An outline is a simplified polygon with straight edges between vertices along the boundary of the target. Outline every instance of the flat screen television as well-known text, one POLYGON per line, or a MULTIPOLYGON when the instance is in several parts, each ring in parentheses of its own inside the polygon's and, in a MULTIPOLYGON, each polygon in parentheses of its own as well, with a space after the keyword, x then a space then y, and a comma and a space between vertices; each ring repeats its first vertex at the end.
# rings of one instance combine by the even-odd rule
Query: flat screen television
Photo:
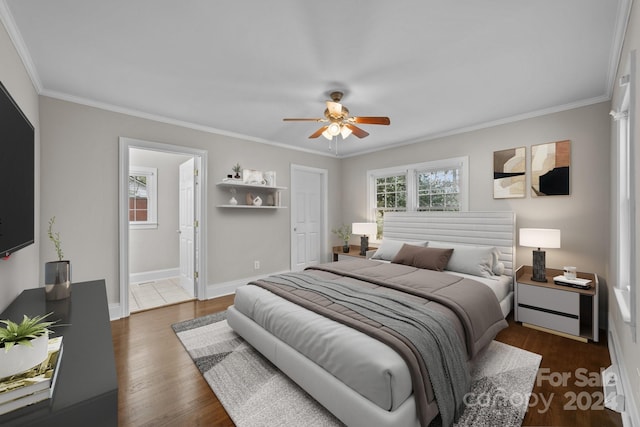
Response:
POLYGON ((16 251, 34 243, 34 166, 35 162, 34 151, 34 128, 1 82, 0 83, 0 257, 6 257, 16 251))

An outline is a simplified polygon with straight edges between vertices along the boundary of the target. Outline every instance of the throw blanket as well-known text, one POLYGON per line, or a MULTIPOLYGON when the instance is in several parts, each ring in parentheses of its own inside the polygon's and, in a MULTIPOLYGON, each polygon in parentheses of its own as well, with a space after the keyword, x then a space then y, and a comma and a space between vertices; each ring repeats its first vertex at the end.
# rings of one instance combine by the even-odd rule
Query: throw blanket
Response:
POLYGON ((461 342, 449 320, 441 313, 394 294, 383 294, 346 283, 324 280, 308 273, 291 273, 267 278, 269 282, 290 286, 296 289, 309 290, 321 295, 333 302, 338 303, 394 331, 410 340, 419 356, 429 368, 427 372, 413 372, 411 376, 428 375, 437 401, 443 425, 451 425, 463 412, 463 396, 469 390, 470 378, 466 361, 466 355, 461 342))

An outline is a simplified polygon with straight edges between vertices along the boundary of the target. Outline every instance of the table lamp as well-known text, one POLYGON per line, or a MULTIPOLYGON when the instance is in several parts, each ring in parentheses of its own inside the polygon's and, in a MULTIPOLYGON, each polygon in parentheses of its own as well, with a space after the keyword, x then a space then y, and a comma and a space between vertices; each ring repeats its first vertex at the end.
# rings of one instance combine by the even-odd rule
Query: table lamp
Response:
POLYGON ((377 223, 352 223, 352 233, 356 235, 360 234, 361 235, 360 255, 365 256, 368 249, 368 236, 377 234, 377 223))
POLYGON ((547 282, 545 271, 545 252, 540 248, 560 248, 561 234, 560 230, 556 229, 524 228, 519 229, 519 237, 521 246, 538 248, 533 251, 533 274, 530 280, 540 282, 547 282))

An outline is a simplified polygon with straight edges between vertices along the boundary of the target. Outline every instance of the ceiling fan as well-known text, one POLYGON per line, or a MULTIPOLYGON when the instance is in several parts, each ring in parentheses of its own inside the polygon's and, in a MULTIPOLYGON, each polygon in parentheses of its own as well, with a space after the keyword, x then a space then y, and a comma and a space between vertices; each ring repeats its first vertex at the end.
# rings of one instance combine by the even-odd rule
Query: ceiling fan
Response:
POLYGON ((316 138, 321 135, 330 140, 340 134, 344 140, 352 133, 359 138, 364 138, 370 134, 354 124, 366 124, 389 125, 391 120, 387 117, 349 116, 349 110, 344 106, 340 102, 343 96, 343 92, 337 91, 330 92, 331 101, 326 101, 327 107, 324 112, 324 118, 284 118, 283 121, 308 121, 328 123, 309 136, 309 138, 316 138))

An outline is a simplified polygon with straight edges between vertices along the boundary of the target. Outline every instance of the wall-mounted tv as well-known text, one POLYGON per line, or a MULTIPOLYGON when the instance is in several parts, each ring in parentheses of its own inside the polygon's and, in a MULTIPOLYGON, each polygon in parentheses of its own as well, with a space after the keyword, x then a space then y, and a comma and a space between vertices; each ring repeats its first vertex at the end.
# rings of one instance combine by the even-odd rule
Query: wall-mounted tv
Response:
POLYGON ((5 257, 18 250, 34 243, 34 166, 35 162, 34 151, 34 128, 1 82, 0 83, 0 257, 5 257))

